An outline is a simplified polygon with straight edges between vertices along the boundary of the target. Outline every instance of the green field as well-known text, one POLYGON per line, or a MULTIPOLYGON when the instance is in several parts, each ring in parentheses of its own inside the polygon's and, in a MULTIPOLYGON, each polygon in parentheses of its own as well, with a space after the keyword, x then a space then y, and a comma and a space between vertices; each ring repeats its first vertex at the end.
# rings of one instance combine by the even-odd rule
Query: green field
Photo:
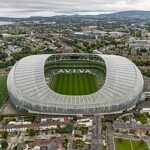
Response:
POLYGON ((53 79, 50 86, 55 92, 65 95, 87 95, 97 91, 98 89, 97 80, 95 75, 87 73, 60 73, 62 74, 58 74, 54 75, 53 79))
POLYGON ((131 145, 129 140, 127 139, 115 139, 116 150, 131 150, 131 145))
POLYGON ((15 34, 17 35, 13 34, 15 35, 11 34, 3 34, 3 37, 6 38, 16 38, 25 37, 27 35, 23 34, 15 34))
POLYGON ((147 143, 135 140, 131 140, 131 141, 130 143, 130 139, 124 139, 116 138, 115 140, 115 144, 116 150, 145 150, 149 150, 147 143), (132 148, 133 146, 133 149, 132 148))
POLYGON ((133 149, 135 150, 139 150, 137 149, 142 150, 149 150, 148 147, 149 146, 145 143, 141 143, 140 141, 132 141, 133 149))
POLYGON ((0 109, 5 102, 7 95, 8 95, 7 90, 7 83, 6 85, 7 81, 7 76, 0 76, 0 109))

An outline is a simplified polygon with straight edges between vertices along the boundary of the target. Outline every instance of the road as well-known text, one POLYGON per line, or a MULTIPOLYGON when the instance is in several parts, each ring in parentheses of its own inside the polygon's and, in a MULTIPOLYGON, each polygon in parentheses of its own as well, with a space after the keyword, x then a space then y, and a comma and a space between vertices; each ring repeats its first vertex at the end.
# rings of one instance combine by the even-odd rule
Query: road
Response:
POLYGON ((134 136, 135 135, 130 135, 119 133, 115 133, 114 136, 115 137, 121 138, 125 138, 133 140, 140 140, 141 139, 146 140, 150 140, 150 137, 143 137, 139 138, 134 136))
POLYGON ((130 128, 134 129, 145 130, 149 131, 150 129, 150 125, 139 125, 131 123, 114 123, 114 128, 119 128, 128 129, 132 129, 130 128))
POLYGON ((73 137, 70 135, 66 135, 66 136, 69 141, 68 140, 67 150, 72 150, 73 148, 73 137))
POLYGON ((108 131, 107 135, 108 133, 108 146, 109 150, 115 150, 114 145, 114 135, 113 124, 111 123, 107 123, 107 129, 108 127, 107 133, 108 131))
POLYGON ((10 137, 8 138, 8 142, 9 144, 7 149, 12 149, 14 146, 15 145, 21 141, 24 137, 24 134, 26 133, 22 132, 21 132, 20 136, 18 133, 15 137, 10 137))
POLYGON ((102 144, 101 139, 102 141, 101 136, 101 125, 100 127, 101 117, 99 116, 94 116, 93 119, 93 124, 92 135, 92 139, 91 150, 102 150, 102 144))

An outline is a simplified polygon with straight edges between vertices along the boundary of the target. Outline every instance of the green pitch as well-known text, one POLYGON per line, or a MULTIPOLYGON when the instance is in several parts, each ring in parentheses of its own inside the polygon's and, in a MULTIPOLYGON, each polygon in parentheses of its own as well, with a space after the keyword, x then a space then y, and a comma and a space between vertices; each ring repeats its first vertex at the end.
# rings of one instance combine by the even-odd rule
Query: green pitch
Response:
POLYGON ((116 150, 149 150, 148 146, 146 142, 143 142, 135 140, 127 139, 115 138, 115 144, 116 150))
POLYGON ((60 73, 62 74, 58 74, 54 75, 53 79, 50 86, 55 92, 65 95, 87 95, 97 91, 99 89, 97 84, 97 80, 95 75, 87 73, 71 73, 73 74, 65 73, 60 73))

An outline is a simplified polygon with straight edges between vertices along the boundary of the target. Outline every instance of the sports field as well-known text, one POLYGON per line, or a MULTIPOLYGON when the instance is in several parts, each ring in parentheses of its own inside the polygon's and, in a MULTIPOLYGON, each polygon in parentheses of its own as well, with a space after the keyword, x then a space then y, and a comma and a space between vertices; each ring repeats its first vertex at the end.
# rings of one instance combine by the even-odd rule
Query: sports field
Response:
POLYGON ((54 75, 53 79, 50 86, 55 92, 65 95, 87 95, 97 91, 98 89, 97 80, 95 75, 87 73, 60 73, 62 74, 58 74, 54 75))
POLYGON ((115 144, 116 150, 149 150, 148 146, 146 142, 137 141, 137 140, 124 139, 116 138, 115 140, 115 144))

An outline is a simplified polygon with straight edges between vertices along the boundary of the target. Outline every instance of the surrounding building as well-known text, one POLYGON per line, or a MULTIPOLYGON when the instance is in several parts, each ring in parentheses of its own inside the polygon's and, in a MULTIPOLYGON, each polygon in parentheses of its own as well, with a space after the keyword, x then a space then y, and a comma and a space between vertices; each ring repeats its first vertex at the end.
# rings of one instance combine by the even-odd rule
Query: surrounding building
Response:
POLYGON ((133 40, 129 42, 129 47, 135 50, 139 49, 143 49, 150 50, 150 40, 133 40))
POLYGON ((83 39, 87 39, 101 37, 107 36, 114 37, 116 38, 121 37, 125 35, 125 33, 121 32, 108 32, 96 30, 92 31, 88 31, 80 32, 75 32, 73 35, 74 38, 83 39))

